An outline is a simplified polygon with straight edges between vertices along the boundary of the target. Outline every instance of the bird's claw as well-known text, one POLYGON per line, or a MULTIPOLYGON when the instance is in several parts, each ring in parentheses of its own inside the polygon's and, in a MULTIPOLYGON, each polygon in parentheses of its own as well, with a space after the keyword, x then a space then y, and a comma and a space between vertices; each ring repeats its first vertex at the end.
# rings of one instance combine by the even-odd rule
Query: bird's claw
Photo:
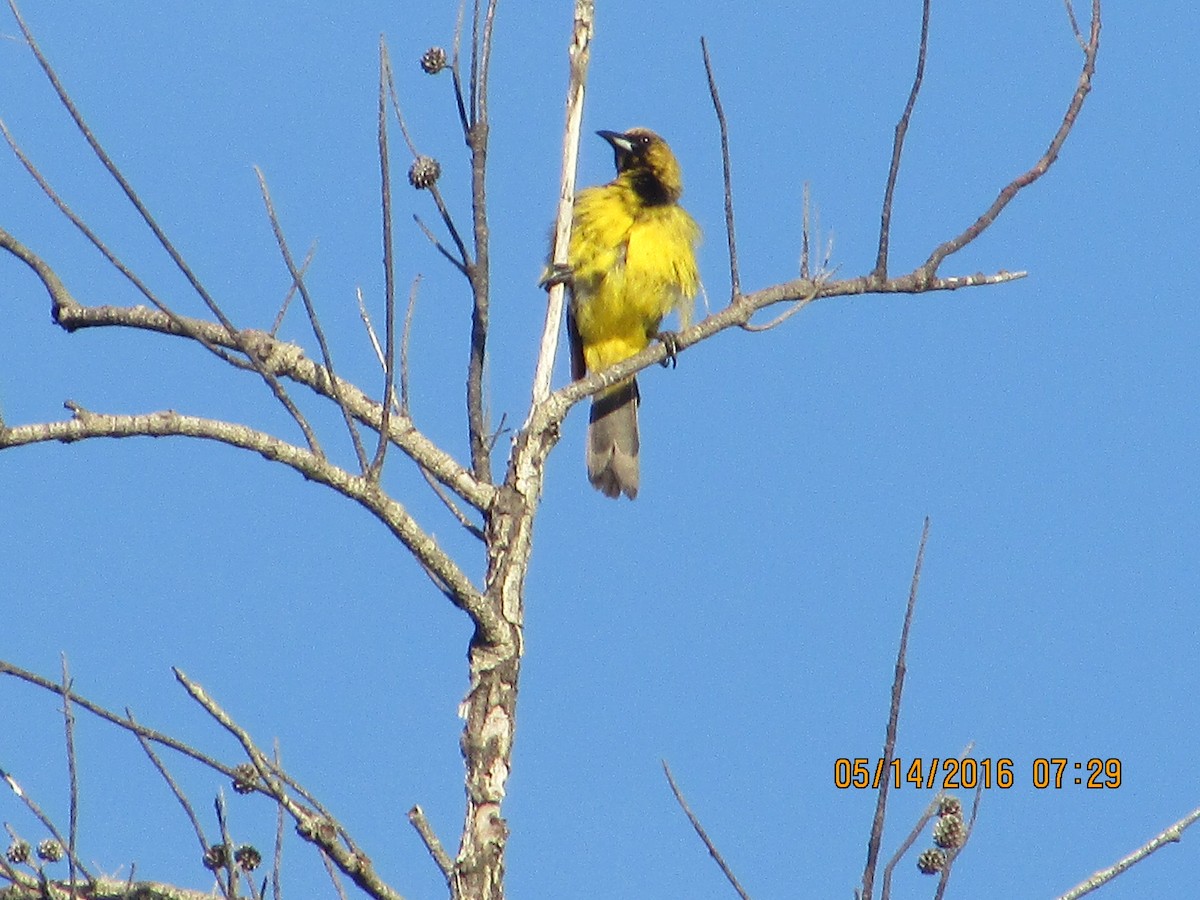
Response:
POLYGON ((547 267, 539 283, 542 288, 548 290, 559 284, 569 286, 573 283, 574 271, 569 264, 559 264, 551 263, 547 267))
POLYGON ((679 338, 677 332, 667 331, 659 331, 654 337, 663 344, 666 351, 666 356, 660 361, 660 365, 665 368, 669 367, 673 368, 677 367, 677 359, 679 348, 679 338))

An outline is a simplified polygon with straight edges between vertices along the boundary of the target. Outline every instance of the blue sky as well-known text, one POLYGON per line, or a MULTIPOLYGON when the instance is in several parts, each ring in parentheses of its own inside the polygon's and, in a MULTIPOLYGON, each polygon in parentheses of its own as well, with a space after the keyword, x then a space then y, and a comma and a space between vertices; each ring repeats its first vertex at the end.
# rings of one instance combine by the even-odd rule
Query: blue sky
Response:
MULTIPOLYGON (((823 300, 768 334, 725 333, 642 378, 643 491, 636 504, 606 502, 583 477, 584 414, 575 411, 551 460, 530 579, 518 739, 508 801, 512 896, 721 898, 732 895, 675 805, 659 768, 663 757, 751 895, 849 895, 860 877, 874 796, 833 787, 834 759, 879 755, 898 633, 923 516, 932 519, 897 751, 903 759, 953 756, 973 740, 977 758, 1013 758, 1016 786, 989 792, 952 888, 956 896, 1054 897, 1200 805, 1192 740, 1199 727, 1200 561, 1196 162, 1200 12, 1169 0, 1148 17, 1108 3, 1095 88, 1056 166, 942 274, 1025 269, 1029 278, 1006 286, 939 294, 823 300), (1033 759, 1119 757, 1125 777, 1119 790, 1033 789, 1033 759)), ((0 564, 7 600, 0 655, 52 676, 65 652, 81 693, 234 760, 238 751, 174 686, 172 664, 202 683, 332 808, 406 897, 441 897, 441 880, 403 814, 419 802, 447 844, 457 843, 462 801, 456 706, 464 691, 467 626, 382 527, 357 507, 256 457, 177 439, 9 450, 0 459, 0 564)), ((466 221, 466 164, 446 78, 424 77, 416 63, 426 46, 451 41, 453 5, 360 3, 347 10, 270 0, 221 12, 130 0, 121 4, 27 4, 26 16, 91 125, 230 315, 241 325, 269 325, 288 284, 259 201, 252 166, 262 167, 294 249, 319 242, 310 277, 341 373, 375 390, 379 374, 356 313, 356 286, 377 305, 381 290, 374 110, 378 34, 386 33, 408 121, 422 150, 441 159, 446 197, 466 221)), ((700 264, 711 306, 727 301, 719 148, 697 42, 708 36, 731 132, 743 286, 756 289, 797 275, 802 187, 809 182, 840 278, 871 269, 890 141, 914 68, 919 2, 812 8, 765 1, 749 16, 725 4, 663 1, 654 20, 629 1, 599 4, 579 182, 608 180, 612 154, 590 131, 649 125, 669 139, 685 169, 685 204, 707 233, 700 264)), ((904 272, 969 223, 1050 141, 1082 64, 1060 2, 1037 3, 934 4, 929 63, 897 190, 891 270, 904 272)), ((544 304, 536 284, 556 196, 570 4, 502 4, 497 20, 492 112, 493 333, 488 392, 494 419, 523 420, 544 304)), ((169 409, 256 424, 297 440, 259 382, 221 369, 204 351, 145 334, 62 333, 48 323, 46 295, 20 262, 0 258, 0 407, 10 425, 59 418, 68 397, 99 412, 169 409)), ((131 739, 81 719, 83 857, 102 869, 208 887, 184 818, 131 739)), ((1 116, 64 196, 183 313, 201 309, 93 160, 6 17, 0 25, 1 116)), ((436 218, 425 195, 396 191, 401 284, 422 274, 413 338, 413 405, 418 424, 462 458, 468 296, 408 217, 436 218)), ((2 224, 53 263, 83 303, 138 302, 1 153, 2 224)), ((65 821, 65 771, 56 703, 24 686, 0 681, 0 764, 65 821)), ((1104 890, 1107 898, 1171 895, 1194 879, 1200 834, 1189 834, 1104 890)), ((388 482, 474 575, 482 557, 394 455, 388 482)), ((235 838, 269 847, 274 814, 261 802, 230 796, 235 838)), ((288 850, 291 897, 328 896, 320 869, 298 843, 288 850)), ((929 795, 907 788, 895 793, 884 852, 898 844, 929 795)), ((218 784, 182 761, 174 768, 203 811, 218 784)), ((930 896, 934 887, 905 863, 894 896, 930 896)), ((338 452, 339 421, 327 411, 313 416, 338 452)), ((37 835, 11 797, 0 818, 37 835)), ((283 332, 305 339, 294 311, 283 332)))

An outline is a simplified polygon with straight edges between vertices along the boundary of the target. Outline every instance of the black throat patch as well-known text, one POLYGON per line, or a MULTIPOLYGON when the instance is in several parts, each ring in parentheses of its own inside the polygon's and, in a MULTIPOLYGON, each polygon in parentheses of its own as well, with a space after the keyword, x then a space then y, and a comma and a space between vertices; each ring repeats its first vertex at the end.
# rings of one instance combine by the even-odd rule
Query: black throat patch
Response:
POLYGON ((675 199, 662 182, 653 172, 644 169, 633 172, 631 180, 633 189, 647 205, 663 205, 671 203, 675 199))

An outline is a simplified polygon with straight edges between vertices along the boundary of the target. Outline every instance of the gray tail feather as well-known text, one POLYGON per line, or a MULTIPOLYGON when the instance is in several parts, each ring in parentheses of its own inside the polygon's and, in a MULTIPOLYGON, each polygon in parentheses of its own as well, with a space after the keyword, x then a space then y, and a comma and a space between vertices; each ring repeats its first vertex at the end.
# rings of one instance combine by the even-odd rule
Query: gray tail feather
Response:
POLYGON ((589 479, 593 486, 609 497, 616 498, 624 492, 631 500, 637 497, 639 483, 639 440, 637 418, 637 409, 639 398, 636 381, 631 379, 628 383, 614 387, 611 391, 594 399, 591 408, 587 448, 587 465, 589 479))

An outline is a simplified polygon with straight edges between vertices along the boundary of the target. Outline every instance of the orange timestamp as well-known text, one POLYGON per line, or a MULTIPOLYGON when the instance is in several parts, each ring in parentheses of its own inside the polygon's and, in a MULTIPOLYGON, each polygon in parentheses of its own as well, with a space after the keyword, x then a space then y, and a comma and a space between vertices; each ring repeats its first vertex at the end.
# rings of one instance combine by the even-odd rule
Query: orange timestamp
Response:
MULTIPOLYGON (((834 784, 836 788, 878 789, 886 778, 895 789, 907 786, 924 789, 971 790, 981 787, 1007 789, 1016 786, 1015 762, 1010 758, 917 758, 906 761, 899 759, 837 758, 834 763, 834 784)), ((1060 789, 1072 785, 1095 789, 1117 789, 1122 784, 1122 763, 1118 758, 1075 760, 1063 757, 1043 758, 1032 759, 1029 767, 1030 783, 1036 789, 1060 789)))

